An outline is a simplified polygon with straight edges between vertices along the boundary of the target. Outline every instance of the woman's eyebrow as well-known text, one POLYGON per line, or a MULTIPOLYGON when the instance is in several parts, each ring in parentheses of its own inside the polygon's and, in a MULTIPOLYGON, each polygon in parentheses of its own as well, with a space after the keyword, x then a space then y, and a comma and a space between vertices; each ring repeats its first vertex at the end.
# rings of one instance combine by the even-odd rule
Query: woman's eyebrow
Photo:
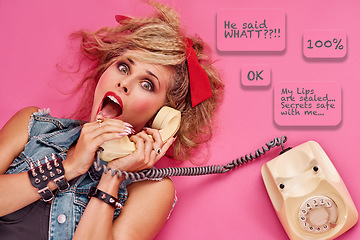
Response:
POLYGON ((147 73, 152 76, 158 80, 159 80, 157 76, 155 74, 148 70, 146 70, 147 73))
POLYGON ((135 63, 132 59, 128 58, 126 59, 131 63, 129 64, 135 65, 135 63))
MULTIPOLYGON (((146 73, 152 76, 157 80, 159 85, 160 85, 160 83, 159 79, 155 74, 148 70, 146 70, 146 73)), ((130 63, 131 64, 135 66, 136 65, 134 61, 132 59, 128 58, 127 59, 130 63)))

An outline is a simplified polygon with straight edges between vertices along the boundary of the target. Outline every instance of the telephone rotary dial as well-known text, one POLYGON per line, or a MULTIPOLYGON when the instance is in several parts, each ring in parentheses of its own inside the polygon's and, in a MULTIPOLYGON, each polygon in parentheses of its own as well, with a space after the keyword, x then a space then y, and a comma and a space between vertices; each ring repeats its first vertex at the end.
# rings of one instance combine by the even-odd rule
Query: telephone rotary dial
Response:
POLYGON ((358 212, 345 185, 336 169, 324 151, 319 144, 313 141, 309 141, 287 151, 263 165, 261 171, 264 182, 271 201, 280 221, 291 240, 333 239, 339 236, 354 226, 358 219, 358 212))

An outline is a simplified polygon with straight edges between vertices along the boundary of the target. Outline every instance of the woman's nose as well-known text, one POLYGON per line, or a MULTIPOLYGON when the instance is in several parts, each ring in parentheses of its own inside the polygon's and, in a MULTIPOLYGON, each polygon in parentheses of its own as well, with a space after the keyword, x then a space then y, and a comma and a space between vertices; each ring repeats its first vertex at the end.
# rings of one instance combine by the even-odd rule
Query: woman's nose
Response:
POLYGON ((120 81, 117 85, 119 89, 120 88, 125 94, 128 94, 129 93, 129 89, 126 84, 127 83, 120 83, 120 81))

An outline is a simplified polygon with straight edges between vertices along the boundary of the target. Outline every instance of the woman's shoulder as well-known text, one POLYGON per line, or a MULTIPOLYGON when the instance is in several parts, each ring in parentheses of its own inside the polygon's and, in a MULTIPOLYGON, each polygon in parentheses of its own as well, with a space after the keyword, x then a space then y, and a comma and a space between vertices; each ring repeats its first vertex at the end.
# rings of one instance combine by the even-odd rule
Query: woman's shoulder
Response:
POLYGON ((14 114, 2 128, 0 132, 0 144, 1 148, 0 153, 3 157, 4 156, 0 165, 0 171, 3 172, 7 169, 8 165, 13 161, 16 156, 18 156, 23 149, 28 139, 28 127, 31 117, 33 113, 38 111, 40 109, 36 107, 27 107, 20 110, 14 114))
POLYGON ((29 117, 33 114, 39 111, 40 109, 39 107, 35 106, 27 106, 29 107, 25 107, 19 110, 16 114, 19 114, 24 116, 25 117, 29 117))
POLYGON ((15 113, 11 119, 9 120, 7 124, 8 124, 12 127, 10 127, 13 131, 13 128, 18 128, 19 131, 29 133, 29 125, 31 124, 33 115, 36 113, 40 112, 40 108, 35 106, 30 106, 21 109, 15 113))
POLYGON ((33 114, 38 111, 39 111, 39 108, 34 106, 28 106, 30 107, 26 107, 16 112, 8 121, 4 126, 2 130, 8 130, 6 129, 14 130, 18 129, 19 130, 23 129, 27 130, 27 127, 31 118, 32 114, 33 114))
POLYGON ((0 140, 7 141, 10 139, 14 139, 16 141, 21 140, 21 142, 25 141, 25 143, 26 143, 29 137, 29 133, 30 127, 33 123, 33 117, 35 114, 39 114, 42 110, 38 107, 34 106, 30 106, 21 109, 14 114, 6 123, 2 128, 0 134, 0 140))
POLYGON ((30 118, 30 116, 34 113, 39 111, 40 109, 39 107, 33 106, 30 106, 23 108, 18 111, 14 114, 14 117, 23 119, 24 118, 30 118))

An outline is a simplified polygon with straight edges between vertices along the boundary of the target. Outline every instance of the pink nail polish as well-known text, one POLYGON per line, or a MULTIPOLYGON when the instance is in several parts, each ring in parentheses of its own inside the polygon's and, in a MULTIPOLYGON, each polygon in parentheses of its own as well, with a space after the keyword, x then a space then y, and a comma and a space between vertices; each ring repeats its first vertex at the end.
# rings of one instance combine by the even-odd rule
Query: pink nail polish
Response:
POLYGON ((126 127, 124 131, 125 132, 127 132, 129 134, 134 134, 135 132, 132 128, 126 127))
POLYGON ((119 136, 122 137, 129 135, 129 133, 125 132, 121 132, 123 133, 118 133, 119 136))
POLYGON ((136 133, 135 132, 135 130, 131 127, 126 127, 125 129, 131 133, 132 134, 136 133))
POLYGON ((124 122, 125 126, 132 128, 134 127, 129 123, 125 122, 124 122))

